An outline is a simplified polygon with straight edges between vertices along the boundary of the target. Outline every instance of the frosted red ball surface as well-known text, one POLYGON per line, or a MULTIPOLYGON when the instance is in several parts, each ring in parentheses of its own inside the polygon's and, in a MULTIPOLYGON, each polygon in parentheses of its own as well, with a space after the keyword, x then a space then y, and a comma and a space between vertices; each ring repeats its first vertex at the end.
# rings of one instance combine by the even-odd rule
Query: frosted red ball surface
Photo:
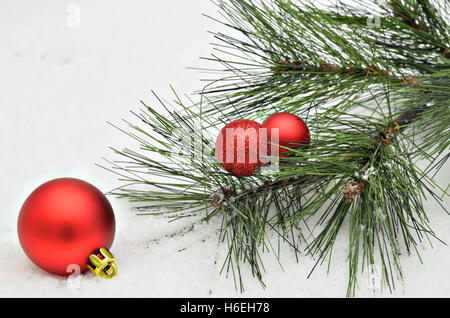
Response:
POLYGON ((82 272, 87 271, 88 256, 102 247, 109 249, 113 243, 115 232, 115 217, 112 207, 104 195, 94 186, 81 180, 69 178, 63 178, 50 181, 40 186, 30 194, 22 206, 18 220, 18 235, 22 248, 31 261, 45 271, 59 275, 69 275, 78 269, 82 272))
POLYGON ((252 176, 256 168, 262 165, 261 156, 261 150, 266 156, 270 152, 267 145, 270 140, 268 136, 261 136, 260 131, 262 127, 258 122, 252 120, 240 119, 232 122, 225 126, 221 131, 216 141, 216 157, 223 168, 234 175, 240 177, 252 176))

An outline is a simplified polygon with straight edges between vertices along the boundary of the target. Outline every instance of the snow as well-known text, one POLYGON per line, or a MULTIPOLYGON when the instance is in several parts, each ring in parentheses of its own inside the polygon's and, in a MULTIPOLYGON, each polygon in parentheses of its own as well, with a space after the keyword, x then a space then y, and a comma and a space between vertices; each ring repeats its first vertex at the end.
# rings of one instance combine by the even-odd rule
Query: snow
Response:
MULTIPOLYGON (((86 180, 106 192, 120 185, 114 176, 93 164, 102 162, 102 157, 111 158, 109 146, 122 147, 130 146, 130 139, 110 127, 106 122, 119 123, 122 118, 130 118, 128 110, 138 110, 140 98, 151 103, 150 90, 154 90, 164 98, 172 99, 169 88, 170 83, 181 93, 189 93, 202 87, 200 80, 205 75, 185 68, 205 65, 197 57, 209 55, 211 38, 207 31, 222 28, 200 14, 215 15, 216 8, 207 0, 186 1, 180 0, 161 1, 51 0, 31 1, 3 0, 0 13, 0 102, 2 114, 0 118, 2 152, 0 170, 0 199, 2 210, 0 214, 0 297, 242 297, 345 297, 347 281, 347 233, 337 237, 330 274, 326 274, 326 266, 319 267, 310 278, 306 279, 316 260, 302 255, 299 264, 289 246, 284 247, 281 256, 282 269, 272 254, 263 254, 267 271, 264 278, 267 288, 263 289, 257 280, 253 278, 248 267, 244 264, 245 293, 236 292, 232 278, 219 274, 226 251, 226 245, 218 242, 219 219, 200 224, 197 219, 183 219, 172 223, 162 217, 137 216, 132 212, 130 203, 110 197, 117 219, 117 232, 112 251, 118 259, 119 276, 111 280, 100 280, 89 273, 67 278, 58 277, 44 272, 31 263, 21 249, 16 234, 17 216, 23 201, 34 188, 46 181, 60 177, 74 177, 86 180), (194 222, 194 230, 188 230, 194 222)), ((404 279, 393 295, 372 288, 371 277, 362 274, 357 296, 450 297, 450 247, 435 241, 433 249, 426 245, 420 250, 424 265, 414 256, 402 255, 404 279)), ((430 201, 425 204, 434 229, 442 240, 450 242, 450 217, 441 211, 436 203, 430 201)), ((437 178, 444 188, 449 180, 448 164, 437 178)))

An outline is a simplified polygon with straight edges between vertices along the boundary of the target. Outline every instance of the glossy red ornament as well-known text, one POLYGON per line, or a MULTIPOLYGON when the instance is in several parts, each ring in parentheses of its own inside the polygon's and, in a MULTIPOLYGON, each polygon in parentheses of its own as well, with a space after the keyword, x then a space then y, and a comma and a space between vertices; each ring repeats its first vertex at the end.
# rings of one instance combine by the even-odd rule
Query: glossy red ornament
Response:
MULTIPOLYGON (((310 145, 310 133, 308 128, 306 124, 299 116, 286 112, 282 112, 270 116, 263 122, 262 127, 268 129, 268 133, 270 136, 273 132, 270 130, 273 128, 278 128, 278 134, 279 145, 293 149, 294 149, 310 145)), ((284 148, 278 147, 279 151, 280 157, 286 157, 288 150, 284 148)))
POLYGON ((45 271, 59 275, 70 275, 79 268, 81 272, 86 272, 90 254, 95 253, 102 247, 109 249, 113 243, 115 232, 115 219, 113 209, 104 195, 94 186, 81 180, 69 178, 63 178, 50 181, 42 185, 32 192, 22 206, 18 220, 18 236, 23 249, 32 262, 45 271))
POLYGON ((257 122, 252 120, 240 119, 232 122, 225 126, 221 131, 216 141, 216 157, 223 168, 234 175, 240 177, 252 176, 256 168, 263 165, 265 159, 260 155, 270 155, 270 147, 267 146, 270 140, 267 135, 261 134, 260 129, 263 127, 257 122), (232 138, 232 141, 226 138, 232 138))

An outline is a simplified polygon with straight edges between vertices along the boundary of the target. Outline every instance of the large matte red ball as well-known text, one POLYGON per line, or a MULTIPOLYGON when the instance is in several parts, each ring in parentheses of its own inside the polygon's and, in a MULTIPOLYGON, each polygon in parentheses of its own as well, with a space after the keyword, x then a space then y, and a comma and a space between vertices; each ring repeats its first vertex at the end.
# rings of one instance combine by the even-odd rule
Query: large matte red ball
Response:
MULTIPOLYGON (((278 128, 278 135, 279 145, 293 149, 299 148, 310 144, 310 132, 305 122, 297 115, 286 112, 282 112, 270 116, 263 122, 262 127, 268 129, 268 134, 273 138, 272 128, 278 128)), ((284 148, 278 147, 280 156, 283 157, 287 155, 288 150, 284 148)))
POLYGON ((221 131, 216 141, 216 157, 223 168, 234 175, 240 177, 252 176, 256 168, 263 165, 261 153, 269 156, 270 152, 267 145, 269 140, 268 135, 261 139, 260 130, 263 127, 257 122, 252 120, 240 119, 232 122, 225 126, 221 131), (227 136, 233 138, 232 142, 227 142, 227 136))
POLYGON ((115 232, 115 219, 113 209, 104 195, 94 186, 81 180, 69 178, 63 178, 50 181, 42 185, 32 192, 22 206, 18 220, 18 236, 23 249, 32 262, 45 271, 59 275, 70 275, 79 268, 82 273, 87 270, 88 256, 102 247, 109 249, 113 243, 115 232))

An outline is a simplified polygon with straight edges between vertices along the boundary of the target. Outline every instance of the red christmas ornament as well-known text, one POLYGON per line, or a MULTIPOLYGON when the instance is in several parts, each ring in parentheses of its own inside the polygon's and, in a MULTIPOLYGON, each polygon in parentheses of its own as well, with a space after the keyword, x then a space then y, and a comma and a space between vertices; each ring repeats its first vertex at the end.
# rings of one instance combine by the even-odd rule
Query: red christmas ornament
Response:
POLYGON ((76 179, 64 178, 50 181, 42 185, 32 192, 23 205, 20 212, 18 222, 18 236, 23 249, 32 262, 45 271, 59 275, 69 275, 76 271, 85 272, 89 268, 102 277, 113 277, 116 273, 115 260, 108 250, 113 243, 115 232, 115 219, 112 207, 106 198, 97 188, 86 182, 76 179))
POLYGON ((270 140, 267 134, 261 134, 260 130, 262 126, 254 120, 240 119, 232 122, 225 126, 221 131, 216 141, 216 157, 223 168, 234 175, 240 177, 252 176, 256 168, 264 164, 263 155, 270 155, 270 147, 267 146, 270 140))
MULTIPOLYGON (((286 112, 282 112, 270 116, 263 122, 262 127, 267 129, 269 131, 267 133, 274 138, 271 129, 278 128, 278 135, 279 145, 293 149, 299 148, 303 146, 308 146, 310 143, 310 135, 308 127, 302 119, 296 115, 286 112)), ((284 148, 278 147, 279 151, 280 157, 285 157, 288 150, 284 148)))

